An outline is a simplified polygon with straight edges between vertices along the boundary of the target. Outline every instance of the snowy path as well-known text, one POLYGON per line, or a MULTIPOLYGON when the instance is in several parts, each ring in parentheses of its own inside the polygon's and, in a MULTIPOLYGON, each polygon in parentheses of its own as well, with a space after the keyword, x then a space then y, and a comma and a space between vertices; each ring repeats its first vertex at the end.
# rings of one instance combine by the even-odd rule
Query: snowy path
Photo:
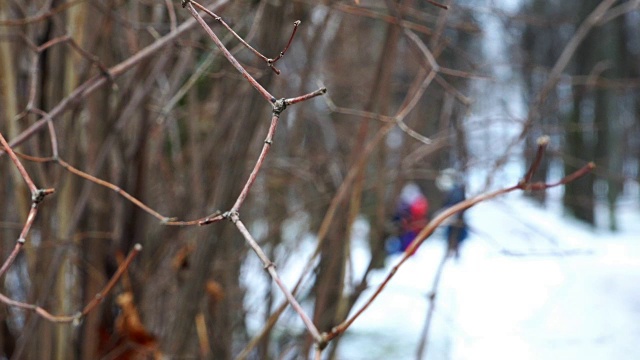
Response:
MULTIPOLYGON (((640 358, 640 239, 638 228, 616 235, 605 233, 596 235, 571 221, 536 207, 517 196, 507 200, 483 203, 468 212, 469 220, 475 231, 465 245, 461 259, 447 264, 441 281, 426 359, 520 359, 635 359, 640 358), (555 253, 556 255, 506 256, 503 249, 519 254, 555 253), (558 255, 562 250, 571 255, 558 255)), ((426 295, 430 289, 437 264, 444 249, 443 241, 434 239, 424 244, 417 254, 400 270, 380 298, 353 326, 345 335, 339 351, 341 360, 414 359, 428 304, 426 295)), ((387 271, 375 273, 370 283, 378 284, 387 271)), ((389 269, 397 259, 389 259, 389 269)))

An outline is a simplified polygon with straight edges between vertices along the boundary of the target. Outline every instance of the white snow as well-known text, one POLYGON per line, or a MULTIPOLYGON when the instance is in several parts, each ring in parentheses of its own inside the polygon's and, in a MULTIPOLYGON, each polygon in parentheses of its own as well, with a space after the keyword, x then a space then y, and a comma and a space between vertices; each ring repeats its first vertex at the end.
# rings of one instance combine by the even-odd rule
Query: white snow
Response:
MULTIPOLYGON (((505 198, 483 203, 468 211, 468 220, 473 230, 465 243, 460 260, 451 259, 445 266, 438 291, 425 359, 633 359, 640 355, 640 303, 637 299, 640 292, 640 244, 638 237, 637 207, 621 217, 630 221, 621 233, 594 231, 558 213, 541 208, 519 193, 505 198)), ((362 315, 345 334, 339 349, 339 359, 415 359, 417 346, 424 323, 435 270, 444 250, 442 238, 435 237, 427 241, 402 268, 370 309, 362 315)), ((389 259, 387 269, 372 274, 370 283, 377 285, 397 261, 397 257, 389 259)), ((354 239, 356 249, 366 253, 362 239, 354 239)), ((363 254, 353 258, 365 260, 363 254)))

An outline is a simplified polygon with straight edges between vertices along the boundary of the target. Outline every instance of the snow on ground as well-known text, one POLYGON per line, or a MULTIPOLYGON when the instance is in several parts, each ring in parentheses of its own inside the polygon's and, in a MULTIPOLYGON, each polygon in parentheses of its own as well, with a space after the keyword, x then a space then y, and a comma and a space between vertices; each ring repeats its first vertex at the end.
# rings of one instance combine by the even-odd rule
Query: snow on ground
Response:
MULTIPOLYGON (((615 234, 600 230, 594 231, 553 211, 543 209, 517 193, 504 198, 480 204, 467 212, 472 231, 462 250, 461 259, 447 262, 440 284, 425 359, 435 360, 440 359, 634 359, 640 352, 640 303, 636 300, 640 292, 640 251, 638 209, 627 207, 628 213, 622 214, 623 231, 615 234)), ((427 295, 430 291, 436 268, 444 250, 444 241, 437 235, 425 243, 408 263, 404 265, 369 310, 362 315, 345 334, 339 349, 339 358, 347 360, 369 359, 414 359, 428 305, 427 295)), ((366 263, 366 246, 361 238, 354 240, 354 261, 356 269, 366 263)), ((397 261, 397 257, 388 258, 387 270, 374 272, 369 284, 378 284, 397 261)))

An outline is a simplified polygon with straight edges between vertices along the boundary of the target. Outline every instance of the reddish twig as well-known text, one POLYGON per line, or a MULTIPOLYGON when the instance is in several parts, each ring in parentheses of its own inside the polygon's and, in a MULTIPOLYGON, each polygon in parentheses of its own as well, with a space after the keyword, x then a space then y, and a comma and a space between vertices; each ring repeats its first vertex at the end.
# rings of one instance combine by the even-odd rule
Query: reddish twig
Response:
POLYGON ((521 181, 524 184, 529 184, 534 174, 537 170, 541 162, 542 158, 550 140, 548 136, 544 136, 539 138, 537 142, 538 146, 535 158, 527 172, 524 177, 521 181))
POLYGON ((0 143, 5 150, 9 155, 12 161, 16 167, 22 177, 26 183, 33 196, 35 195, 38 189, 34 183, 24 167, 21 163, 16 155, 11 148, 11 147, 2 134, 0 132, 0 143))
POLYGON ((245 69, 230 52, 207 24, 205 21, 196 10, 193 4, 198 4, 189 0, 183 0, 182 6, 187 8, 191 14, 202 27, 226 58, 257 91, 268 101, 275 104, 276 98, 257 82, 245 69))
POLYGON ((272 116, 271 122, 263 147, 256 163, 249 177, 236 201, 229 212, 237 212, 240 208, 252 186, 255 181, 265 159, 270 149, 273 142, 273 137, 275 133, 280 115, 280 112, 276 112, 275 109, 272 116))
MULTIPOLYGON (((494 170, 498 168, 507 161, 507 157, 511 154, 514 147, 523 140, 528 133, 534 121, 536 121, 540 115, 540 105, 544 103, 560 80, 563 73, 581 44, 593 28, 600 25, 600 21, 611 7, 615 4, 617 0, 602 0, 596 7, 585 19, 576 30, 572 37, 563 48, 562 52, 556 61, 540 91, 538 93, 535 99, 528 107, 529 109, 526 120, 518 137, 513 140, 506 148, 503 156, 496 160, 492 170, 494 170)), ((485 186, 490 187, 490 179, 487 179, 485 186)))
MULTIPOLYGON (((275 101, 273 105, 274 107, 270 126, 262 150, 254 167, 247 181, 235 203, 229 212, 237 212, 246 198, 259 172, 273 142, 273 137, 275 133, 280 115, 286 108, 289 105, 304 101, 326 93, 326 88, 322 88, 311 93, 294 98, 288 99, 282 99, 275 101)), ((213 219, 206 219, 199 224, 204 225, 213 222, 213 219)))
POLYGON ((0 21, 0 26, 21 26, 41 21, 63 11, 64 11, 71 7, 86 1, 87 0, 78 0, 66 2, 55 8, 50 10, 45 13, 38 15, 21 19, 9 19, 0 21))
POLYGON ((71 173, 90 181, 107 188, 111 189, 154 217, 161 221, 161 223, 166 224, 174 220, 174 218, 164 216, 152 209, 148 206, 116 185, 86 173, 72 166, 62 159, 59 158, 55 161, 71 173))
POLYGON ((433 34, 433 30, 427 26, 413 22, 401 19, 397 17, 381 13, 364 8, 347 5, 343 3, 337 2, 331 7, 339 11, 349 14, 377 19, 381 20, 390 24, 394 24, 406 28, 411 29, 429 36, 433 34))
POLYGON ((272 59, 267 59, 267 62, 269 66, 276 74, 280 74, 280 72, 274 65, 277 61, 283 57, 290 46, 297 31, 299 25, 302 21, 298 20, 294 22, 294 27, 288 42, 284 49, 279 54, 276 58, 272 59))
POLYGON ((107 181, 100 179, 74 167, 64 160, 57 157, 57 149, 55 149, 53 157, 48 158, 36 157, 19 153, 14 153, 19 157, 23 158, 29 161, 42 163, 53 162, 58 164, 72 174, 101 186, 105 187, 114 191, 141 209, 159 220, 162 225, 173 226, 190 226, 201 225, 206 221, 213 222, 218 221, 223 219, 219 210, 208 216, 194 220, 177 220, 173 217, 168 217, 161 214, 151 208, 116 185, 107 181))
POLYGON ((445 10, 449 10, 449 6, 435 1, 433 0, 427 0, 427 2, 435 6, 445 10))
POLYGON ((112 289, 116 283, 124 273, 135 257, 142 249, 141 244, 136 244, 127 257, 127 259, 123 262, 107 284, 96 296, 91 302, 80 311, 73 315, 54 315, 43 308, 37 305, 21 302, 11 299, 5 295, 0 293, 0 302, 4 303, 10 306, 32 311, 48 321, 58 323, 71 323, 69 322, 79 323, 81 319, 97 306, 112 289))
MULTIPOLYGON (((200 219, 188 221, 178 221, 174 218, 162 215, 117 186, 107 181, 95 177, 72 166, 57 156, 57 142, 52 125, 53 115, 60 114, 71 100, 79 97, 93 90, 92 86, 97 87, 103 83, 104 79, 97 78, 93 84, 87 82, 79 87, 68 97, 49 113, 33 109, 29 110, 44 117, 37 122, 11 142, 15 144, 19 144, 40 129, 44 124, 49 124, 54 155, 53 159, 45 160, 56 162, 70 172, 85 179, 115 191, 143 210, 161 221, 163 225, 178 226, 188 226, 209 224, 225 218, 218 212, 200 219)), ((197 13, 190 7, 195 18, 205 29, 228 59, 247 79, 274 107, 274 114, 279 114, 288 106, 326 93, 326 89, 322 88, 313 92, 294 98, 277 100, 269 93, 238 63, 197 13)), ((237 211, 247 195, 264 160, 270 144, 265 143, 265 147, 248 181, 236 202, 238 206, 234 206, 233 210, 237 211)), ((105 72, 114 76, 119 74, 132 65, 133 61, 126 61, 110 69, 104 69, 105 72)), ((43 45, 43 49, 57 43, 70 40, 64 37, 59 37, 43 45)), ((143 59, 157 49, 153 47, 146 52, 143 50, 136 55, 143 59)), ((176 32, 182 32, 186 28, 183 23, 176 32)), ((274 127, 268 141, 273 138, 274 127)))
POLYGON ((283 100, 286 106, 295 104, 304 101, 311 99, 315 97, 320 96, 326 94, 327 90, 325 87, 321 87, 321 88, 317 90, 307 94, 292 98, 286 99, 283 100))
MULTIPOLYGON (((60 115, 64 113, 71 105, 84 98, 103 86, 108 83, 107 78, 101 75, 91 78, 79 86, 74 90, 65 98, 58 103, 53 109, 48 112, 49 118, 43 118, 37 121, 26 129, 19 135, 8 143, 13 147, 19 145, 44 128, 49 120, 55 120, 60 115)), ((108 72, 112 78, 116 78, 135 66, 145 59, 151 56, 182 34, 190 29, 196 24, 196 20, 192 19, 184 22, 175 30, 162 37, 122 62, 108 69, 108 72)), ((228 0, 219 0, 209 8, 218 8, 228 3, 228 0)), ((5 152, 0 150, 0 158, 5 152)))
POLYGON ((423 329, 421 334, 419 343, 416 354, 416 359, 420 360, 424 358, 426 345, 428 341, 429 331, 435 308, 435 302, 441 277, 447 260, 451 258, 448 251, 445 251, 436 271, 436 272, 432 286, 431 291, 428 295, 428 306, 427 313, 423 329))
MULTIPOLYGON (((242 234, 249 245, 263 262, 271 277, 281 290, 291 305, 299 315, 318 345, 324 344, 319 332, 315 326, 298 303, 295 298, 282 282, 277 273, 274 266, 240 220, 238 212, 249 192, 259 172, 270 149, 280 115, 289 105, 304 101, 326 93, 326 89, 322 88, 311 93, 294 98, 277 100, 253 78, 226 48, 211 29, 195 10, 194 5, 201 8, 198 3, 188 0, 183 0, 182 6, 187 8, 224 55, 227 59, 260 94, 272 104, 273 108, 271 123, 262 149, 257 161, 244 187, 230 211, 206 219, 199 224, 203 225, 208 224, 227 218, 232 221, 242 234)), ((214 18, 224 24, 218 15, 212 14, 214 18)), ((288 48, 293 37, 293 34, 284 52, 288 48)), ((234 32, 228 27, 228 31, 234 32)), ((244 43, 251 49, 249 45, 244 43)))
POLYGON ((28 215, 27 220, 15 245, 13 250, 0 268, 0 277, 4 275, 9 268, 13 263, 24 245, 26 240, 26 234, 30 228, 37 213, 37 207, 33 205, 28 215))
POLYGON ((83 317, 88 314, 94 308, 103 301, 105 297, 112 289, 128 268, 142 248, 141 244, 136 243, 133 248, 129 253, 125 260, 120 264, 117 270, 109 281, 100 292, 97 293, 94 297, 84 308, 81 313, 83 317))
POLYGON ((12 160, 31 191, 32 205, 24 225, 13 250, 0 268, 0 278, 8 270, 21 250, 26 240, 27 235, 31 228, 37 214, 38 207, 44 197, 54 192, 54 189, 38 189, 35 185, 15 153, 11 148, 2 134, 0 132, 0 142, 2 146, 9 155, 12 160))
MULTIPOLYGON (((229 211, 229 213, 238 212, 246 198, 261 168, 273 142, 273 137, 275 133, 280 115, 286 108, 289 105, 295 104, 322 95, 326 93, 326 88, 323 87, 313 92, 298 97, 287 99, 282 99, 278 100, 273 103, 274 107, 271 122, 263 147, 256 163, 249 177, 235 203, 229 211)), ((217 214, 215 216, 206 218, 199 223, 199 225, 205 225, 222 220, 225 217, 217 214)))
POLYGON ((55 189, 41 189, 37 188, 31 178, 22 164, 19 160, 16 154, 11 148, 2 134, 0 132, 0 143, 2 147, 6 151, 21 175, 27 184, 31 192, 32 205, 22 230, 11 253, 0 268, 0 277, 5 274, 21 250, 26 240, 27 235, 31 228, 37 214, 39 204, 41 203, 45 196, 53 193, 55 189))
POLYGON ((229 218, 236 226, 247 242, 263 263, 265 268, 276 284, 281 290, 292 307, 299 315, 310 333, 319 347, 323 347, 324 341, 318 330, 292 294, 280 279, 275 268, 275 264, 269 259, 241 221, 237 212, 229 214, 229 218))
MULTIPOLYGON (((399 269, 417 250, 422 243, 434 232, 436 228, 453 215, 466 210, 481 202, 518 190, 541 190, 565 184, 585 175, 596 167, 594 163, 588 163, 584 167, 555 183, 537 183, 531 184, 521 181, 516 185, 473 197, 450 207, 446 209, 428 223, 413 240, 398 263, 394 266, 383 281, 376 290, 359 310, 351 317, 332 329, 329 333, 323 334, 326 340, 329 341, 344 332, 373 302, 383 290, 399 269)), ((531 167, 535 170, 538 166, 535 160, 531 167)), ((542 140, 538 147, 545 147, 546 143, 542 140)))
POLYGON ((188 3, 192 4, 200 10, 205 12, 217 21, 224 27, 238 40, 247 48, 266 63, 278 76, 281 72, 274 65, 279 59, 283 57, 292 42, 298 27, 302 23, 298 20, 294 22, 294 28, 287 44, 283 51, 274 59, 268 58, 253 47, 234 31, 222 18, 195 1, 192 0, 188 1, 183 1, 181 6, 186 7, 188 3))

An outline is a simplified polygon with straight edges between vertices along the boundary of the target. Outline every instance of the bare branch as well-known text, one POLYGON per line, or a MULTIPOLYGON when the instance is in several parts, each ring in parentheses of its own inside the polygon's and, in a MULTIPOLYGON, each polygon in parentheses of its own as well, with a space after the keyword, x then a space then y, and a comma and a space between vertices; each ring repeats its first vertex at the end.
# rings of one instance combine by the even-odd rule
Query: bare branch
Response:
MULTIPOLYGON (((49 120, 54 120, 68 109, 70 105, 86 97, 109 82, 104 76, 94 76, 79 86, 66 97, 57 104, 53 109, 48 112, 48 118, 42 118, 27 128, 19 135, 8 143, 13 147, 21 144, 36 133, 42 130, 49 120)), ((116 78, 140 63, 140 62, 156 53, 164 47, 172 42, 179 36, 192 28, 196 23, 196 19, 192 19, 183 23, 175 30, 160 38, 137 53, 118 64, 108 69, 108 73, 114 78, 116 78)), ((215 9, 228 3, 228 0, 219 0, 208 8, 215 9)), ((0 149, 0 157, 5 153, 0 149)))
POLYGON ((125 259, 119 266, 117 270, 109 281, 100 292, 95 295, 93 300, 87 304, 81 312, 82 316, 85 316, 104 300, 105 296, 109 293, 131 264, 139 252, 142 251, 142 247, 138 242, 129 253, 125 259))
POLYGON ((0 294, 0 301, 10 306, 32 311, 48 321, 56 323, 68 323, 72 322, 77 323, 99 304, 103 301, 104 297, 108 294, 129 266, 135 257, 142 249, 141 245, 136 244, 127 257, 127 258, 119 267, 114 275, 107 284, 83 310, 73 315, 54 315, 49 312, 40 306, 17 301, 11 299, 4 294, 0 294))
MULTIPOLYGON (((549 184, 541 183, 530 184, 522 181, 513 186, 501 189, 471 198, 450 207, 446 209, 428 223, 415 237, 405 251, 404 255, 399 261, 391 270, 383 281, 376 289, 376 290, 359 310, 351 317, 332 329, 329 333, 322 335, 329 341, 345 331, 373 302, 383 290, 399 269, 417 250, 422 243, 433 234, 436 228, 453 215, 468 209, 481 202, 483 202, 516 190, 540 190, 565 184, 587 174, 596 166, 590 162, 581 169, 557 182, 549 184)), ((546 148, 546 142, 542 140, 539 144, 539 148, 546 148)), ((532 167, 536 167, 535 163, 532 167)))
POLYGON ((275 97, 260 85, 245 69, 235 58, 224 45, 195 9, 193 4, 198 4, 189 0, 185 2, 183 0, 183 7, 187 8, 191 14, 202 27, 227 59, 240 73, 262 96, 264 98, 272 104, 276 101, 275 97))
POLYGON ((269 259, 240 220, 237 212, 229 213, 229 218, 236 226, 254 252, 256 253, 263 263, 265 268, 273 280, 283 293, 291 306, 298 314, 317 344, 320 346, 325 343, 318 330, 294 297, 278 276, 274 263, 269 259))

